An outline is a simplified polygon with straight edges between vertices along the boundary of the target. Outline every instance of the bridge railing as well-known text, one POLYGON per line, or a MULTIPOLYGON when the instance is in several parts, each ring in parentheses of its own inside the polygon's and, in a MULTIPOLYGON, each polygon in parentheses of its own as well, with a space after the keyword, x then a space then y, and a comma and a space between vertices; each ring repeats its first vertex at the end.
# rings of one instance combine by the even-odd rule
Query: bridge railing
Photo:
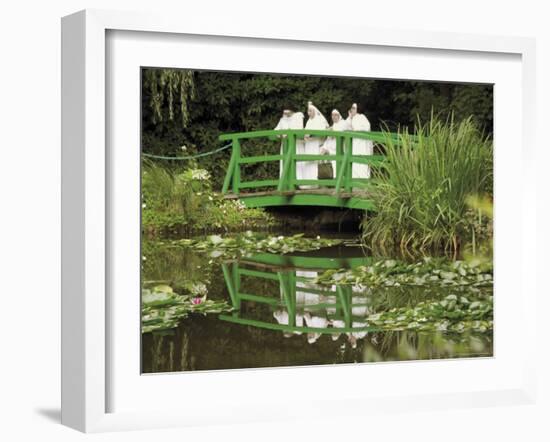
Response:
POLYGON ((354 139, 369 140, 375 142, 383 142, 388 135, 380 132, 360 132, 321 130, 289 129, 287 130, 272 130, 223 134, 218 138, 222 141, 232 141, 232 154, 222 189, 223 193, 231 192, 238 195, 242 189, 273 187, 282 192, 295 190, 300 186, 313 185, 334 188, 338 194, 342 190, 351 192, 354 187, 362 187, 368 182, 369 178, 352 177, 352 167, 354 163, 375 166, 385 159, 382 155, 354 155, 352 149, 354 139), (310 180, 298 179, 296 172, 296 163, 305 161, 336 161, 335 175, 333 179, 318 179, 310 180), (274 161, 282 161, 282 169, 277 179, 243 181, 241 175, 241 165, 274 161), (332 137, 336 142, 336 155, 308 154, 298 153, 296 148, 298 140, 302 140, 307 136, 327 138, 332 137), (265 138, 269 140, 280 140, 282 144, 282 153, 278 154, 254 156, 243 156, 242 141, 258 138, 265 138))

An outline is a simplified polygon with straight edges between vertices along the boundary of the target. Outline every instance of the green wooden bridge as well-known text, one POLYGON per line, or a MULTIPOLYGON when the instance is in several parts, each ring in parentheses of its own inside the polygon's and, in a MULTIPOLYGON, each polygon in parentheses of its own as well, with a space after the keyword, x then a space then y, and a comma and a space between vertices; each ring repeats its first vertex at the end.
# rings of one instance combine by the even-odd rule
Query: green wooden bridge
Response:
POLYGON ((222 190, 226 199, 239 199, 248 207, 291 206, 323 206, 362 209, 373 209, 373 205, 369 198, 368 186, 370 178, 352 178, 352 167, 353 163, 366 164, 374 168, 385 160, 383 155, 353 155, 352 150, 353 139, 369 140, 382 144, 389 134, 380 132, 358 132, 323 130, 287 129, 221 134, 219 140, 232 142, 232 153, 222 190), (296 170, 296 163, 302 161, 336 161, 335 177, 331 179, 319 179, 311 180, 297 179, 296 170), (302 140, 305 136, 330 137, 336 139, 336 155, 298 154, 296 148, 297 140, 302 140), (273 179, 247 181, 243 179, 242 165, 270 162, 282 161, 282 169, 279 176, 273 179), (282 143, 282 153, 258 156, 244 156, 245 150, 243 145, 248 140, 263 138, 272 141, 277 140, 282 143), (300 186, 312 186, 316 188, 301 189, 300 186))

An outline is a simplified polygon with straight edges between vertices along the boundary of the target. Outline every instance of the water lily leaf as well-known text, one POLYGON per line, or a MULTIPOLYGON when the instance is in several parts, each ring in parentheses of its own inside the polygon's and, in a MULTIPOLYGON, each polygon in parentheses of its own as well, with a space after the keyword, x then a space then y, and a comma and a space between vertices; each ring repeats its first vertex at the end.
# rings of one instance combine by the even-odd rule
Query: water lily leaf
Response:
POLYGON ((158 285, 153 288, 153 291, 157 292, 172 293, 173 293, 173 288, 167 285, 158 285))
POLYGON ((219 244, 223 242, 223 238, 221 236, 217 235, 210 235, 208 238, 208 239, 211 243, 215 245, 219 244))
POLYGON ((142 304, 149 306, 158 306, 162 305, 173 304, 177 299, 175 295, 171 293, 163 292, 151 292, 142 295, 142 304))
POLYGON ((456 278, 458 276, 454 273, 445 271, 441 271, 440 274, 441 277, 446 280, 452 280, 456 278))

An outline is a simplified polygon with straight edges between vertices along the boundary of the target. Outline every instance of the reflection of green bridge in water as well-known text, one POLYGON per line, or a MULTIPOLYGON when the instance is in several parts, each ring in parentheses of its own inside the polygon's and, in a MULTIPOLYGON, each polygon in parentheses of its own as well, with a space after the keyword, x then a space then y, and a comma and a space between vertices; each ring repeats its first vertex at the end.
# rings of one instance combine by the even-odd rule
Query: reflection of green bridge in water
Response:
POLYGON ((374 209, 368 195, 368 186, 369 178, 352 177, 352 164, 379 165, 385 158, 379 155, 353 155, 352 147, 353 139, 369 140, 378 143, 383 143, 390 134, 384 134, 380 132, 360 132, 321 130, 287 129, 225 134, 220 136, 220 140, 232 142, 232 153, 222 190, 228 199, 240 199, 248 207, 287 206, 323 206, 362 209, 374 209), (304 161, 336 161, 335 176, 331 179, 317 179, 311 180, 297 179, 295 163, 304 161), (303 139, 306 135, 318 137, 330 137, 336 140, 336 155, 298 154, 296 148, 297 140, 303 139), (262 163, 282 161, 280 176, 275 179, 247 181, 242 180, 242 165, 262 163), (242 156, 242 141, 264 138, 282 141, 282 153, 276 155, 242 156), (299 188, 305 186, 314 187, 309 189, 299 188), (272 190, 257 191, 267 188, 272 190))
POLYGON ((378 331, 376 327, 370 327, 366 324, 364 315, 355 315, 354 310, 367 308, 366 296, 353 292, 351 285, 324 286, 313 284, 313 277, 299 275, 300 271, 336 269, 354 267, 365 263, 369 259, 364 257, 340 258, 329 258, 310 256, 293 256, 262 253, 240 261, 222 265, 223 274, 234 310, 232 315, 226 314, 220 315, 220 319, 233 323, 289 333, 307 334, 311 333, 337 335, 344 333, 360 333, 378 331), (272 310, 283 309, 288 313, 288 319, 286 324, 244 317, 241 308, 243 302, 251 302, 268 305, 272 310), (276 281, 280 290, 280 296, 276 297, 263 294, 242 292, 241 283, 242 277, 276 281), (313 327, 296 323, 298 311, 306 309, 314 315, 317 313, 333 323, 337 321, 340 326, 313 327), (312 295, 319 295, 319 301, 314 303, 297 302, 297 293, 312 295))

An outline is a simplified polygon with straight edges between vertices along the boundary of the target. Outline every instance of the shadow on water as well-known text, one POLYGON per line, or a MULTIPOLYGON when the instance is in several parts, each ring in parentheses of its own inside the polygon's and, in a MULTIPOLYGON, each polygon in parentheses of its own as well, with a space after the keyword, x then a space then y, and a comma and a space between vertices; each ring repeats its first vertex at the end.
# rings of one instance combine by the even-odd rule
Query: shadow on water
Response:
POLYGON ((359 285, 320 285, 313 282, 319 274, 328 269, 352 268, 368 264, 371 260, 360 247, 346 243, 342 245, 312 252, 287 255, 261 253, 220 264, 190 250, 160 248, 148 256, 148 272, 143 279, 164 281, 174 286, 193 280, 207 283, 209 299, 226 300, 234 310, 220 314, 191 315, 181 320, 174 329, 142 334, 142 367, 144 373, 203 370, 293 366, 420 359, 433 359, 492 355, 492 333, 473 335, 460 335, 398 331, 381 331, 369 325, 365 318, 368 314, 383 308, 401 307, 423 300, 446 295, 446 292, 436 293, 417 288, 393 297, 389 306, 387 294, 359 285))

